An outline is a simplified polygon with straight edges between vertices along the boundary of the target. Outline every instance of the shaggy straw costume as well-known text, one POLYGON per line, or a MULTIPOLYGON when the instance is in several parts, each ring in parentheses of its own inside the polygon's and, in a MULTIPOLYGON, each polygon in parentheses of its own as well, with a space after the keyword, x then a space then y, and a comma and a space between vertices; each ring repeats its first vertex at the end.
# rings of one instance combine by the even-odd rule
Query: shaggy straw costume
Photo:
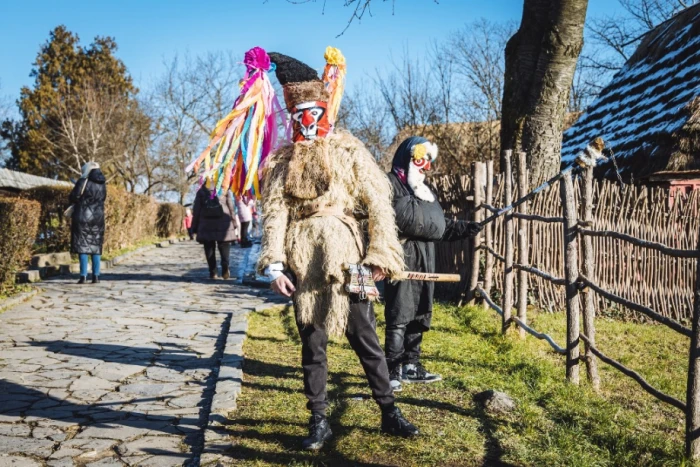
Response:
POLYGON ((277 281, 283 272, 295 281, 294 303, 297 325, 302 343, 302 365, 304 372, 304 391, 312 414, 309 425, 309 436, 301 444, 306 449, 319 449, 332 435, 325 413, 328 405, 326 392, 327 368, 326 348, 329 337, 345 334, 363 367, 374 398, 382 410, 382 431, 395 435, 413 436, 419 431, 403 418, 399 409, 395 407, 386 360, 378 340, 372 304, 344 291, 343 263, 359 263, 381 267, 389 277, 403 270, 402 249, 398 239, 391 199, 391 186, 372 156, 360 141, 347 132, 334 130, 345 65, 343 56, 330 47, 325 55, 329 61, 322 82, 310 67, 287 56, 270 53, 293 123, 293 143, 282 147, 268 159, 263 176, 264 233, 258 268, 277 281), (367 218, 369 242, 365 242, 356 215, 367 218))
POLYGON ((262 271, 269 264, 280 262, 288 266, 298 279, 294 298, 298 319, 304 324, 313 324, 325 328, 329 335, 340 336, 345 331, 349 309, 348 295, 343 289, 344 276, 342 265, 347 262, 381 266, 389 276, 403 270, 402 249, 397 237, 389 182, 363 144, 349 133, 337 131, 323 139, 284 146, 270 161, 266 169, 262 211, 266 213, 262 249, 258 264, 262 271), (316 183, 313 177, 320 171, 311 170, 299 180, 300 186, 289 186, 292 156, 308 158, 305 165, 314 167, 313 159, 320 153, 328 157, 330 176, 327 191, 315 199, 297 198, 287 195, 287 188, 301 190, 316 183), (304 211, 315 206, 334 207, 344 212, 366 212, 368 216, 370 243, 359 252, 354 232, 337 216, 304 217, 304 211))

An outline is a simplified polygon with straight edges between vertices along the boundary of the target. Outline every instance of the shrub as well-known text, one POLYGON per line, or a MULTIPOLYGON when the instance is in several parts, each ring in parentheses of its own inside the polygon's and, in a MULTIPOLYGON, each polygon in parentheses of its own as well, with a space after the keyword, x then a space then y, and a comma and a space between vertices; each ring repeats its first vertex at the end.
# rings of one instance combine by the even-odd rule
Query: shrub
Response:
POLYGON ((39 218, 39 229, 36 241, 36 250, 40 252, 52 252, 69 251, 71 239, 70 232, 70 220, 63 219, 63 214, 66 209, 70 205, 69 198, 71 191, 71 187, 41 186, 23 192, 22 196, 28 199, 36 201, 40 204, 41 210, 41 214, 39 218))
POLYGON ((157 228, 158 236, 166 238, 171 237, 181 233, 182 229, 185 212, 184 206, 176 203, 160 203, 158 211, 157 228))
POLYGON ((3 293, 12 287, 15 282, 15 273, 20 270, 30 259, 32 252, 32 248, 38 229, 41 207, 38 202, 19 198, 0 198, 0 293, 3 293))
MULTIPOLYGON (((158 232, 157 226, 159 207, 159 203, 149 196, 129 193, 122 188, 108 185, 105 206, 105 235, 103 249, 105 253, 130 246, 146 238, 156 236, 158 232)), ((41 204, 40 231, 36 238, 37 249, 46 252, 69 251, 71 242, 71 219, 63 219, 63 213, 69 205, 70 188, 45 186, 31 189, 23 193, 24 198, 37 201, 41 204)))

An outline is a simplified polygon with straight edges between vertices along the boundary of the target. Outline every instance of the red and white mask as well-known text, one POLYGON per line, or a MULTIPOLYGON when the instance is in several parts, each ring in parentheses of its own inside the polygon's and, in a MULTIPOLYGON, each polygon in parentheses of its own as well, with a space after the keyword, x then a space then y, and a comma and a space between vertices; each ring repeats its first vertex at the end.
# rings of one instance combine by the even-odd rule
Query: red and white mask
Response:
POLYGON ((295 105, 290 111, 293 125, 293 133, 292 140, 295 142, 313 140, 327 136, 330 131, 330 124, 327 117, 327 103, 320 101, 310 101, 295 105))
POLYGON ((412 147, 411 151, 412 157, 408 166, 407 183, 413 191, 415 196, 423 200, 431 202, 435 201, 435 196, 424 182, 426 177, 425 172, 431 170, 432 163, 436 160, 438 153, 437 145, 426 141, 426 142, 418 144, 412 147))

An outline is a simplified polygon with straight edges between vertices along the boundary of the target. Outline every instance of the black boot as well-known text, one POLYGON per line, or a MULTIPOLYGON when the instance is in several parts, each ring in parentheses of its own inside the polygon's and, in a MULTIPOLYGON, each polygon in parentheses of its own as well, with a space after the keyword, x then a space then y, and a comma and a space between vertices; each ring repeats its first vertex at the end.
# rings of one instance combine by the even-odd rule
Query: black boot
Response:
POLYGON ((412 424, 405 419, 398 407, 393 406, 386 410, 382 409, 382 414, 381 431, 384 433, 395 436, 408 437, 418 436, 419 430, 412 424))
POLYGON ((93 274, 92 283, 95 284, 99 283, 100 282, 99 280, 99 276, 93 274))
POLYGON ((86 276, 80 276, 78 283, 79 284, 85 284, 86 282, 86 276))
POLYGON ((312 415, 309 421, 309 436, 302 441, 302 448, 306 450, 320 450, 323 446, 324 442, 332 437, 332 433, 327 418, 320 414, 312 414, 312 415))

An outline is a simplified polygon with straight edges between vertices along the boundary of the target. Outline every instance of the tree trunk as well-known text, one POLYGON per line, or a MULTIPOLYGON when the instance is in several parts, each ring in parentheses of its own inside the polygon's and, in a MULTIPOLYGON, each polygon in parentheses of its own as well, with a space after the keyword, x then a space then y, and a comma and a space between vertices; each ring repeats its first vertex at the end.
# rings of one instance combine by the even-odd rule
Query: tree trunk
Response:
POLYGON ((530 183, 534 186, 559 172, 562 129, 577 60, 583 44, 583 32, 588 0, 524 0, 524 8, 520 28, 507 43, 505 54, 506 59, 501 132, 501 149, 513 149, 515 155, 520 149, 529 155, 530 183))

